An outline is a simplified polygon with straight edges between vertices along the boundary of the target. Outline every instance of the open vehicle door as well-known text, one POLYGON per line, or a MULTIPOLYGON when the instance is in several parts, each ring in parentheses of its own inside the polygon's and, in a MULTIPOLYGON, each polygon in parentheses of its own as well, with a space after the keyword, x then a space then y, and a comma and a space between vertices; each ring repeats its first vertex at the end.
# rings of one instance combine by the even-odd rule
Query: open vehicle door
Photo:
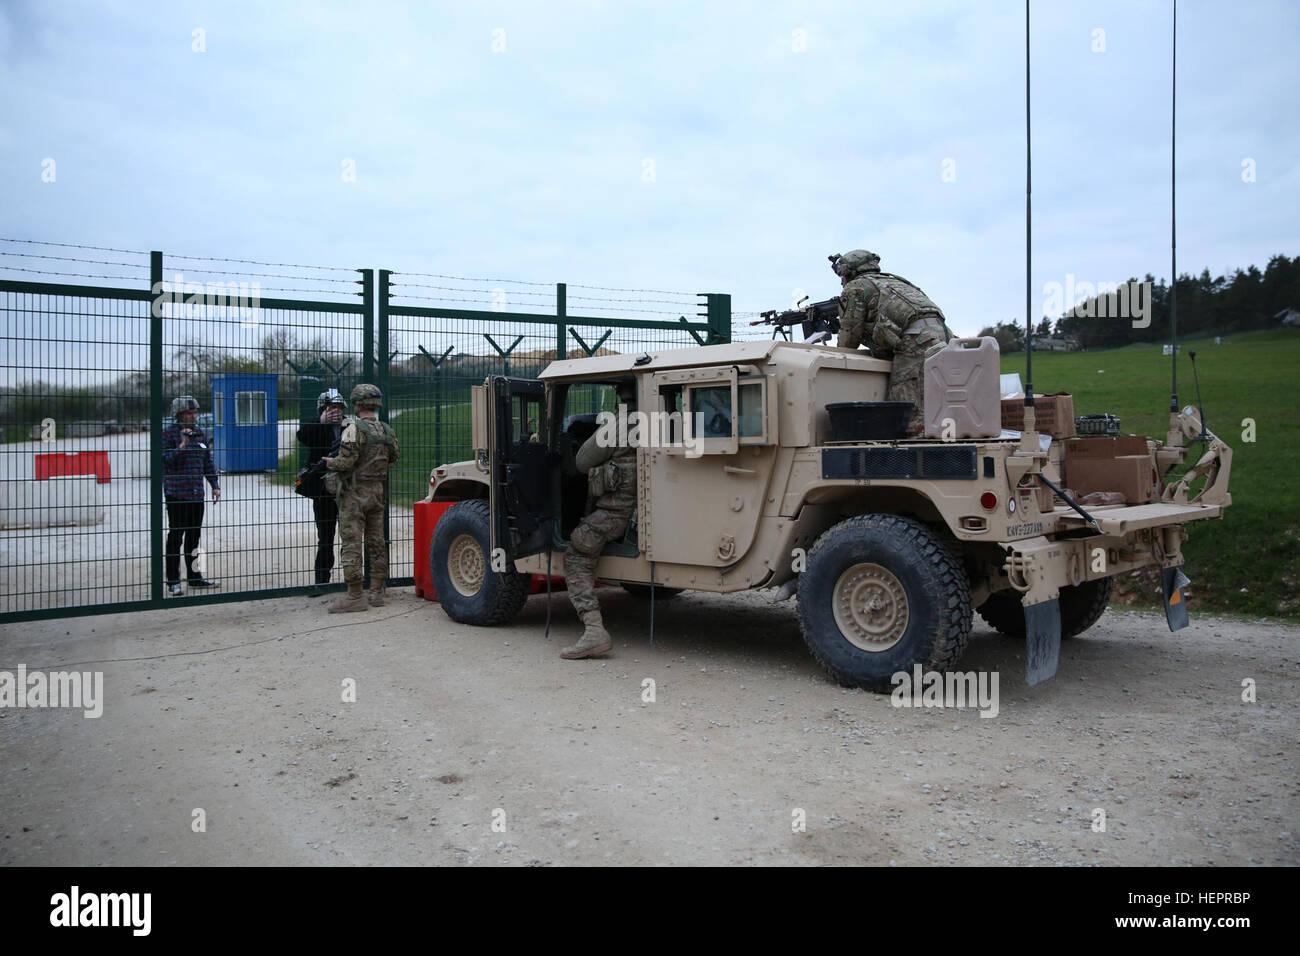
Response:
POLYGON ((547 462, 545 392, 542 381, 492 376, 485 390, 490 505, 492 550, 501 549, 510 561, 545 550, 553 515, 547 462))

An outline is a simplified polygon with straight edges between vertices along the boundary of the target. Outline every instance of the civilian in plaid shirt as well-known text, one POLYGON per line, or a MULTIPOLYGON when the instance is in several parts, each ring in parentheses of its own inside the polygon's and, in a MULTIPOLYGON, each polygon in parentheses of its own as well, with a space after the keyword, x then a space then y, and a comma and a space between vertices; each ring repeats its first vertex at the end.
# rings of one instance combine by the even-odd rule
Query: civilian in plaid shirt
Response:
POLYGON ((190 588, 216 587, 216 582, 205 580, 194 567, 204 513, 204 477, 211 486, 214 505, 219 500, 221 492, 210 445, 202 429, 195 424, 199 405, 192 396, 184 395, 173 400, 171 411, 176 422, 163 430, 164 489, 168 519, 168 533, 166 541, 166 578, 169 595, 182 594, 179 580, 180 552, 183 538, 187 568, 187 582, 190 588))

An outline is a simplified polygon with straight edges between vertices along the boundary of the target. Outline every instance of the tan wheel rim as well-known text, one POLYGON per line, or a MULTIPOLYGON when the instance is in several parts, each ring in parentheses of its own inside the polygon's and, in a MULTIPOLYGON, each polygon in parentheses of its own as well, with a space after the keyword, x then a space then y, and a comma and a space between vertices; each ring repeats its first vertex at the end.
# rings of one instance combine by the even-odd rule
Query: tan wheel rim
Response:
POLYGON ((861 563, 848 568, 836 582, 833 595, 834 617, 840 631, 854 646, 869 652, 882 652, 896 645, 905 633, 909 618, 909 606, 904 588, 894 574, 882 566, 872 563, 861 563))
POLYGON ((461 594, 468 597, 476 595, 483 585, 485 573, 485 562, 482 550, 476 540, 471 535, 463 534, 454 539, 449 548, 447 560, 448 575, 453 586, 461 594))

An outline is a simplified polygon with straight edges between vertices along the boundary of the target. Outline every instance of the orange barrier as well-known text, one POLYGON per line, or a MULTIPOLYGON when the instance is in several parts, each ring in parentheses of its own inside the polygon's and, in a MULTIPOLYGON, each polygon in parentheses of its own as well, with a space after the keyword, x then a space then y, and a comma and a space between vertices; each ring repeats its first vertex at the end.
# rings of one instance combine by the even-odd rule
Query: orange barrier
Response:
MULTIPOLYGON (((432 584, 429 566, 429 555, 432 536, 437 523, 454 502, 420 502, 414 503, 415 534, 413 560, 416 595, 432 601, 438 600, 432 584)), ((530 595, 546 590, 545 575, 534 574, 530 586, 530 595)), ((551 576, 551 590, 563 590, 566 586, 563 577, 551 576)))
POLYGON ((46 480, 52 477, 94 475, 98 483, 111 483, 111 469, 107 451, 87 451, 74 453, 39 453, 35 455, 35 480, 46 480))

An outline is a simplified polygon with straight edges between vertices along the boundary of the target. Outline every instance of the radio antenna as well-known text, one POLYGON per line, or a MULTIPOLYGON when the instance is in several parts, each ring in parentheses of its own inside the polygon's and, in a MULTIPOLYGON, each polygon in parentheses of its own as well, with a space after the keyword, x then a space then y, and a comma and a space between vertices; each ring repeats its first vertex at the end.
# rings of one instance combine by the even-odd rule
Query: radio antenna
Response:
POLYGON ((1179 404, 1177 394, 1177 372, 1178 350, 1176 302, 1177 269, 1176 264, 1176 46, 1177 0, 1173 0, 1172 61, 1171 84, 1171 266, 1170 311, 1172 364, 1172 378, 1170 412, 1176 415, 1179 411, 1179 404))
MULTIPOLYGON (((1025 1, 1026 95, 1026 364, 1025 404, 1027 408, 1034 408, 1034 392, 1032 384, 1032 278, 1031 164, 1030 57, 1030 17, 1029 0, 1025 1)), ((1025 421, 1025 431, 1032 431, 1031 421, 1025 421)))

